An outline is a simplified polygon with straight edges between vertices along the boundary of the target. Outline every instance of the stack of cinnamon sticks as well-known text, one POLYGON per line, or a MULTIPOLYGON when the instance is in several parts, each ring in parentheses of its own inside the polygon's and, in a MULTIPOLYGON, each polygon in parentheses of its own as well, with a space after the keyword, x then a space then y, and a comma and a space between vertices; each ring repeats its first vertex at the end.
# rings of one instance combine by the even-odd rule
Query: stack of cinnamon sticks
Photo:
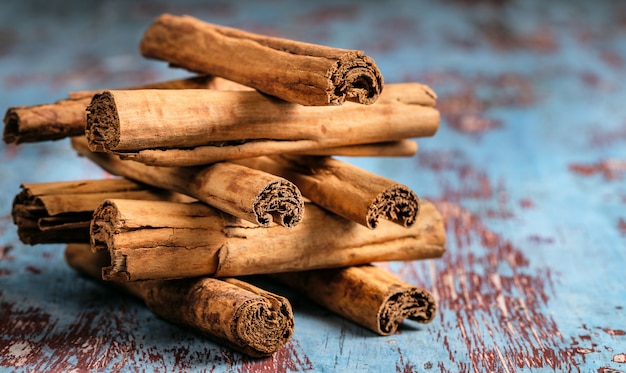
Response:
POLYGON ((140 43, 141 54, 199 74, 190 78, 125 89, 79 92, 52 104, 9 108, 5 116, 4 141, 11 144, 71 138, 72 148, 119 179, 23 184, 14 201, 12 214, 20 240, 27 244, 66 243, 66 260, 75 270, 117 285, 142 299, 160 317, 195 329, 221 343, 251 356, 268 356, 285 345, 294 332, 293 314, 288 299, 251 284, 246 275, 263 275, 285 283, 325 307, 381 335, 392 334, 406 317, 426 324, 434 318, 436 306, 431 294, 398 278, 373 262, 435 259, 445 252, 445 234, 442 218, 433 204, 421 199, 409 187, 341 161, 333 156, 411 156, 418 150, 414 138, 435 135, 440 121, 434 91, 419 83, 386 84, 374 61, 363 53, 259 35, 207 23, 191 17, 164 14, 148 27, 140 43))

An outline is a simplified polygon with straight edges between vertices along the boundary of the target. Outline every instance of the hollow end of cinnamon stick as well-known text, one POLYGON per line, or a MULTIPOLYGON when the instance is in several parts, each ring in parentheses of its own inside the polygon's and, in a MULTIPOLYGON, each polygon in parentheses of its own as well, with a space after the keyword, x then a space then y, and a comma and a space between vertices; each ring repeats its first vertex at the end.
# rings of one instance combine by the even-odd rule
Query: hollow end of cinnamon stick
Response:
POLYGON ((373 229, 377 227, 380 219, 386 219, 398 224, 408 227, 412 226, 415 222, 419 213, 419 199, 415 192, 406 186, 398 184, 387 189, 378 195, 369 207, 367 213, 366 220, 368 228, 373 229))
POLYGON ((306 271, 276 273, 273 277, 316 302, 322 306, 380 335, 389 335, 395 333, 400 325, 407 319, 426 324, 434 319, 436 312, 436 303, 432 295, 427 291, 404 281, 391 272, 381 267, 369 264, 337 268, 330 268, 306 271))
POLYGON ((294 333, 294 326, 293 313, 290 303, 286 298, 272 293, 240 280, 227 277, 224 281, 239 288, 239 291, 247 291, 255 294, 260 297, 243 303, 236 312, 232 322, 231 329, 245 347, 244 352, 252 356, 269 356, 284 346, 294 333))
POLYGON ((296 226, 302 219, 304 207, 304 201, 298 188, 292 183, 286 180, 278 180, 271 183, 259 194, 254 202, 254 211, 257 217, 257 223, 262 226, 268 226, 270 223, 275 222, 288 228, 296 226))
POLYGON ((334 86, 334 90, 329 93, 329 104, 341 104, 346 100, 368 105, 375 103, 383 89, 383 77, 373 59, 364 55, 359 51, 353 51, 346 54, 340 58, 335 69, 330 70, 330 80, 333 82, 341 82, 334 86))
POLYGON ((120 123, 116 107, 114 98, 111 92, 107 91, 94 95, 91 102, 86 109, 88 111, 85 132, 86 137, 88 141, 89 149, 95 152, 101 152, 115 148, 119 143, 120 127, 120 123))
POLYGON ((190 16, 176 16, 169 14, 162 14, 147 28, 140 43, 140 52, 144 57, 164 60, 174 67, 179 67, 192 71, 221 76, 290 102, 308 106, 341 105, 346 99, 368 105, 376 101, 383 87, 383 77, 373 59, 364 55, 362 51, 342 49, 256 34, 242 30, 211 24, 190 16))
POLYGON ((421 323, 428 323, 433 320, 436 314, 436 303, 432 295, 428 292, 422 289, 415 287, 401 290, 392 293, 379 308, 378 315, 379 324, 377 332, 382 335, 389 335, 395 333, 402 322, 406 319, 412 320, 421 323))
MULTIPOLYGON (((293 312, 289 301, 283 297, 237 279, 218 279, 207 277, 165 281, 150 280, 134 283, 106 283, 130 293, 144 301, 146 305, 154 314, 167 321, 184 326, 193 331, 202 334, 219 343, 253 357, 264 357, 269 356, 284 347, 293 334, 294 328, 293 312)), ((101 272, 111 261, 108 252, 92 253, 88 245, 66 245, 65 256, 68 265, 77 271, 102 282, 101 272)))

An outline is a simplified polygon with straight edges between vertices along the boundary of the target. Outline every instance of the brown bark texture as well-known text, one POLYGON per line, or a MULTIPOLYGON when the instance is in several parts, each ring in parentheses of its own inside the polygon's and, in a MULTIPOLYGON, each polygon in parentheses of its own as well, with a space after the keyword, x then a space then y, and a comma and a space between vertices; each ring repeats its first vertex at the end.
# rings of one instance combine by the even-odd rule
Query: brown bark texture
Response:
POLYGON ((220 76, 290 102, 309 106, 338 105, 347 100, 367 104, 375 102, 383 88, 383 77, 373 59, 365 55, 362 51, 342 49, 257 34, 205 22, 193 17, 162 14, 148 27, 140 43, 140 51, 145 57, 162 60, 191 71, 220 76))
POLYGON ((418 149, 418 143, 404 138, 403 140, 391 141, 377 143, 361 144, 324 148, 290 152, 285 152, 282 154, 290 154, 321 156, 330 156, 367 157, 408 157, 416 154, 418 149))
POLYGON ((177 90, 114 90, 95 95, 89 107, 85 132, 91 150, 113 152, 146 164, 172 166, 188 166, 261 155, 296 152, 354 145, 397 141, 418 137, 434 136, 439 126, 439 112, 434 107, 434 93, 418 82, 388 85, 377 104, 365 106, 352 103, 330 107, 307 107, 280 100, 255 91, 177 90))
POLYGON ((103 153, 93 153, 88 149, 84 137, 73 137, 72 144, 79 153, 89 158, 108 172, 156 187, 185 194, 230 214, 262 226, 268 226, 273 222, 286 227, 293 227, 301 221, 304 207, 304 201, 298 188, 291 181, 255 169, 227 162, 216 163, 208 166, 186 167, 168 167, 150 166, 130 160, 121 160, 116 155, 103 153))
POLYGON ((18 238, 24 243, 32 245, 50 243, 89 243, 89 227, 93 211, 107 198, 154 200, 179 200, 175 193, 156 189, 124 179, 104 179, 61 182, 35 183, 22 184, 20 192, 14 198, 12 208, 12 218, 17 227, 18 238))
POLYGON ((445 233, 442 217, 433 205, 421 199, 421 211, 415 224, 408 228, 386 221, 381 221, 377 229, 371 229, 333 214, 313 204, 307 204, 302 222, 290 230, 279 226, 261 227, 231 216, 201 203, 183 203, 125 200, 107 200, 94 212, 90 231, 92 250, 97 251, 109 251, 112 263, 104 269, 104 279, 126 281, 149 279, 166 279, 199 276, 225 277, 339 267, 382 261, 415 260, 440 257, 445 251, 445 233))
MULTIPOLYGON (((84 135, 86 123, 86 108, 90 103, 94 94, 103 92, 103 90, 71 92, 68 99, 63 99, 54 103, 16 107, 9 108, 5 114, 3 138, 5 143, 24 143, 57 140, 73 136, 84 135)), ((209 76, 202 76, 183 79, 173 80, 127 88, 127 89, 246 89, 241 86, 223 79, 209 76)))
POLYGON ((297 156, 265 156, 239 160, 233 162, 280 176, 293 182, 300 190, 304 196, 320 206, 347 219, 354 221, 372 229, 376 227, 380 219, 386 219, 407 227, 414 223, 419 212, 419 198, 409 187, 345 162, 329 157, 297 156))
MULTIPOLYGON (((202 334, 219 343, 253 357, 269 356, 285 346, 293 334, 294 326, 293 312, 287 299, 237 279, 194 278, 168 281, 152 280, 133 283, 116 284, 144 301, 147 307, 156 315, 168 321, 185 327, 202 334)), ((108 253, 92 253, 88 245, 73 244, 66 247, 65 256, 69 265, 77 271, 101 280, 101 266, 108 261, 108 253)))
POLYGON ((431 294, 425 290, 404 281, 384 268, 371 265, 363 265, 341 268, 335 268, 275 274, 275 278, 298 291, 322 306, 354 322, 367 328, 380 335, 389 335, 395 333, 402 322, 407 319, 422 323, 428 323, 434 318, 436 311, 436 303, 431 294))

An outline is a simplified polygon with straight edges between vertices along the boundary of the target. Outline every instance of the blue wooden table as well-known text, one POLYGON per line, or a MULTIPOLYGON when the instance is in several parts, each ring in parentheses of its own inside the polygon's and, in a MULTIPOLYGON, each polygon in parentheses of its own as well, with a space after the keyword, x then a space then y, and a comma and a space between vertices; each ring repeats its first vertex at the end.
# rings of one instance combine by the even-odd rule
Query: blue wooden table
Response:
POLYGON ((416 81, 428 84, 438 93, 443 125, 435 137, 422 140, 417 156, 404 159, 348 159, 354 163, 408 185, 422 197, 434 201, 446 218, 449 250, 441 260, 383 264, 406 280, 432 291, 439 303, 439 314, 430 325, 406 323, 395 336, 379 337, 288 292, 296 316, 296 330, 291 342, 271 359, 249 359, 154 317, 140 302, 75 274, 63 261, 63 245, 27 246, 20 243, 10 216, 11 203, 20 183, 102 178, 105 173, 85 160, 77 158, 66 140, 17 146, 0 144, 0 371, 247 372, 259 371, 486 372, 626 372, 626 69, 626 1, 480 1, 476 0, 355 2, 333 0, 304 3, 282 0, 250 2, 138 2, 26 1, 4 2, 0 7, 0 110, 11 106, 53 102, 73 90, 125 86, 188 75, 139 56, 138 42, 149 23, 160 13, 189 14, 212 22, 272 35, 364 51, 375 59, 387 82, 416 81))

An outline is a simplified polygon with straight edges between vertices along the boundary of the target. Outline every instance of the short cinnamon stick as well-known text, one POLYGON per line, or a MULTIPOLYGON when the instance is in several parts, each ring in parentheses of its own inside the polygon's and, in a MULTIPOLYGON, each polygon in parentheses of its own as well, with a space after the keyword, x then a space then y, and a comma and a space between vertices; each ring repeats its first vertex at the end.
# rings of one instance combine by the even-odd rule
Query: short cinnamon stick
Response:
MULTIPOLYGON (((119 284, 125 290, 139 297, 154 314, 170 322, 181 325, 203 334, 219 343, 254 357, 268 356, 283 348, 293 334, 294 322, 291 306, 287 299, 237 279, 196 278, 170 281, 147 281, 119 284)), ((101 267, 110 260, 107 253, 92 253, 88 245, 67 245, 65 253, 66 260, 71 267, 80 272, 101 280, 101 267)))
POLYGON ((402 322, 406 319, 413 320, 420 323, 429 323, 434 318, 436 311, 436 304, 432 295, 425 290, 409 284, 383 268, 371 265, 363 265, 350 267, 275 274, 275 278, 300 292, 322 306, 354 322, 367 328, 380 335, 389 335, 395 333, 402 322))
POLYGON ((164 279, 207 275, 217 277, 272 273, 347 266, 380 261, 413 260, 440 257, 445 251, 445 233, 441 216, 433 205, 421 200, 421 212, 413 226, 406 228, 383 220, 374 231, 311 204, 307 204, 302 222, 290 230, 275 226, 263 228, 238 219, 200 203, 183 203, 125 200, 107 200, 94 212, 91 228, 92 249, 109 251, 112 263, 104 270, 103 277, 108 280, 129 281, 148 279, 164 279))
MULTIPOLYGON (((85 109, 89 104, 94 94, 103 90, 70 93, 69 99, 60 100, 51 104, 34 105, 8 108, 4 118, 4 127, 3 139, 5 143, 24 143, 57 140, 72 136, 84 135, 86 120, 86 113, 85 109)), ((235 84, 220 78, 206 76, 196 77, 155 83, 126 89, 236 89, 235 84)))
POLYGON ((185 194, 230 214, 262 226, 267 226, 274 222, 285 227, 292 227, 298 224, 302 218, 304 204, 301 193, 292 182, 265 172, 226 162, 200 167, 165 167, 149 166, 129 160, 120 160, 116 155, 101 153, 92 153, 87 147, 84 137, 73 137, 72 144, 79 153, 89 158, 108 172, 160 188, 185 194))
POLYGON ((76 181, 21 184, 21 190, 14 198, 12 209, 12 218, 17 227, 18 237, 23 243, 32 245, 47 243, 89 243, 89 226, 93 211, 107 198, 154 200, 180 200, 175 194, 164 190, 159 190, 124 179, 106 179, 104 180, 88 180, 76 181))
POLYGON ((114 152, 147 164, 160 165, 197 165, 222 160, 333 147, 393 141, 435 135, 439 125, 439 112, 430 106, 432 99, 421 84, 404 83, 388 86, 377 104, 365 106, 351 103, 333 107, 305 107, 269 97, 254 91, 170 90, 107 91, 95 96, 88 108, 86 134, 91 150, 114 152), (230 154, 220 159, 214 154, 226 151, 230 154), (415 100, 417 95, 428 100, 415 100), (414 90, 423 92, 415 95, 414 90))
POLYGON ((373 59, 365 55, 362 51, 341 49, 256 34, 232 28, 210 24, 189 16, 178 16, 163 14, 156 19, 145 32, 140 44, 141 53, 146 57, 167 61, 171 64, 191 71, 220 76, 294 103, 305 105, 336 105, 348 100, 366 104, 374 103, 383 88, 383 77, 373 59))
POLYGON ((380 219, 386 219, 407 227, 414 223, 419 211, 419 200, 416 194, 408 187, 391 180, 345 162, 329 157, 277 156, 265 156, 238 160, 237 163, 283 177, 293 182, 300 190, 305 197, 318 205, 343 217, 361 224, 372 229, 376 227, 380 219))

